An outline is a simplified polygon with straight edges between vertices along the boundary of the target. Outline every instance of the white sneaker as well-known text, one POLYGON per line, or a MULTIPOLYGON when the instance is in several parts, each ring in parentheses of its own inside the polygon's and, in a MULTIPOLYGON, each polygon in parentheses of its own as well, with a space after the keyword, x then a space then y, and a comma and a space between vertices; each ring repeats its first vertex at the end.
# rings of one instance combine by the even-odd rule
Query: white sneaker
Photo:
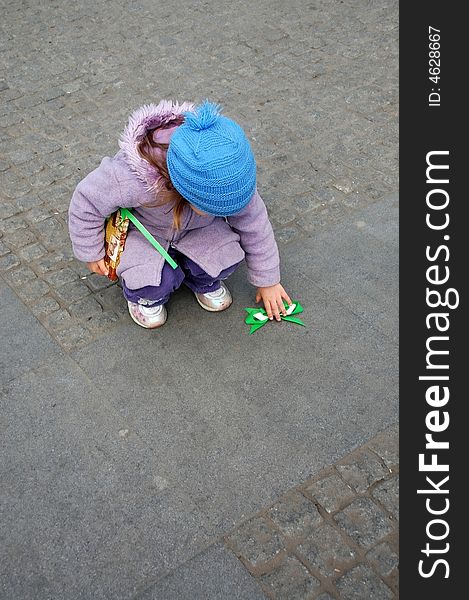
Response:
POLYGON ((195 293, 196 298, 201 307, 208 311, 215 312, 222 311, 228 308, 232 303, 232 296, 225 284, 222 281, 220 288, 212 292, 206 293, 195 293))
POLYGON ((142 327, 147 328, 156 328, 161 326, 167 321, 167 311, 164 305, 150 307, 140 304, 128 301, 128 310, 133 321, 142 327))

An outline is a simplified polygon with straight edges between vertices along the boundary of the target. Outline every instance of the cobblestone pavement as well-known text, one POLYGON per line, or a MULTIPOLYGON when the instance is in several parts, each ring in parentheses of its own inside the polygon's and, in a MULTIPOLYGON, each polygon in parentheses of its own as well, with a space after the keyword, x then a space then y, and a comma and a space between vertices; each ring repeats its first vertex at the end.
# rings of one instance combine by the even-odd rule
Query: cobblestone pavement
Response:
POLYGON ((352 600, 382 600, 398 598, 398 526, 399 512, 398 493, 399 471, 398 430, 392 427, 334 465, 289 491, 274 504, 268 507, 232 532, 225 539, 226 544, 259 582, 267 597, 277 600, 343 599, 352 600))
MULTIPOLYGON (((311 238, 328 225, 349 218, 398 188, 398 3, 394 0, 261 0, 252 3, 220 1, 187 4, 179 0, 125 2, 121 0, 76 2, 3 0, 0 48, 0 198, 2 209, 0 224, 0 277, 10 286, 65 352, 85 347, 130 320, 118 286, 92 274, 72 256, 66 225, 69 200, 76 183, 106 156, 117 152, 117 140, 130 112, 142 104, 165 98, 200 101, 207 97, 223 105, 225 114, 239 121, 251 140, 258 164, 258 184, 269 211, 282 254, 288 253, 288 246, 311 238)), ((284 495, 282 499, 227 535, 226 544, 255 578, 268 598, 383 599, 397 597, 397 434, 394 428, 284 495)))

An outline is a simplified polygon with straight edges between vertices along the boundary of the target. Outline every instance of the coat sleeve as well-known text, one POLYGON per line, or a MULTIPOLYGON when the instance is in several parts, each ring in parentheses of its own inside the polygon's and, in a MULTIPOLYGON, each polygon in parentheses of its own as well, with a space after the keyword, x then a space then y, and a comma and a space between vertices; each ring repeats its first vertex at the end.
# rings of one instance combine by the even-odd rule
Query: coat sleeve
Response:
POLYGON ((121 187, 115 173, 114 159, 105 156, 98 168, 87 175, 77 186, 72 197, 69 209, 69 233, 74 254, 78 259, 84 262, 98 261, 104 257, 104 224, 106 218, 122 206, 129 206, 129 203, 123 204, 121 191, 121 187))
POLYGON ((280 282, 279 254, 272 227, 268 217, 266 207, 256 188, 255 193, 246 207, 238 213, 226 219, 233 230, 237 232, 240 237, 240 243, 245 253, 245 258, 248 269, 248 281, 259 288, 274 285, 280 282))

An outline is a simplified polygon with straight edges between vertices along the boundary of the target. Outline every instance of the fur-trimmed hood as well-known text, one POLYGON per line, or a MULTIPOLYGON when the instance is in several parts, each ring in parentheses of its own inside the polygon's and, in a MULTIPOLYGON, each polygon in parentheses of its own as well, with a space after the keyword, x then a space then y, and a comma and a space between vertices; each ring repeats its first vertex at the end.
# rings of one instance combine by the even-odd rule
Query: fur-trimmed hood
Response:
POLYGON ((126 127, 119 140, 119 145, 130 168, 143 182, 147 184, 149 191, 155 191, 161 179, 161 175, 145 160, 138 153, 137 146, 149 130, 160 128, 169 128, 183 113, 194 110, 194 104, 189 102, 180 103, 169 100, 163 100, 158 104, 150 104, 142 106, 132 113, 126 127))

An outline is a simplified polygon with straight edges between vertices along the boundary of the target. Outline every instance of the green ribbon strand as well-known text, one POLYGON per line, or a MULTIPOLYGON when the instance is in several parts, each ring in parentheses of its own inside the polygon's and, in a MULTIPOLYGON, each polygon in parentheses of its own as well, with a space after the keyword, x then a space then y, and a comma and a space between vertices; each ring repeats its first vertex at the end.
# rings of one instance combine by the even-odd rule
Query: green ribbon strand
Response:
MULTIPOLYGON (((248 313, 244 323, 251 325, 250 332, 250 335, 265 325, 269 320, 266 310, 263 308, 247 308, 243 309, 248 313)), ((305 324, 299 318, 292 316, 301 313, 304 309, 298 301, 294 300, 292 303, 293 309, 284 301, 285 310, 289 311, 287 315, 280 315, 282 320, 305 326, 305 324)))
POLYGON ((153 246, 164 258, 171 266, 174 270, 179 266, 175 261, 143 225, 129 210, 125 208, 121 208, 120 210, 123 219, 128 218, 135 226, 153 246))

